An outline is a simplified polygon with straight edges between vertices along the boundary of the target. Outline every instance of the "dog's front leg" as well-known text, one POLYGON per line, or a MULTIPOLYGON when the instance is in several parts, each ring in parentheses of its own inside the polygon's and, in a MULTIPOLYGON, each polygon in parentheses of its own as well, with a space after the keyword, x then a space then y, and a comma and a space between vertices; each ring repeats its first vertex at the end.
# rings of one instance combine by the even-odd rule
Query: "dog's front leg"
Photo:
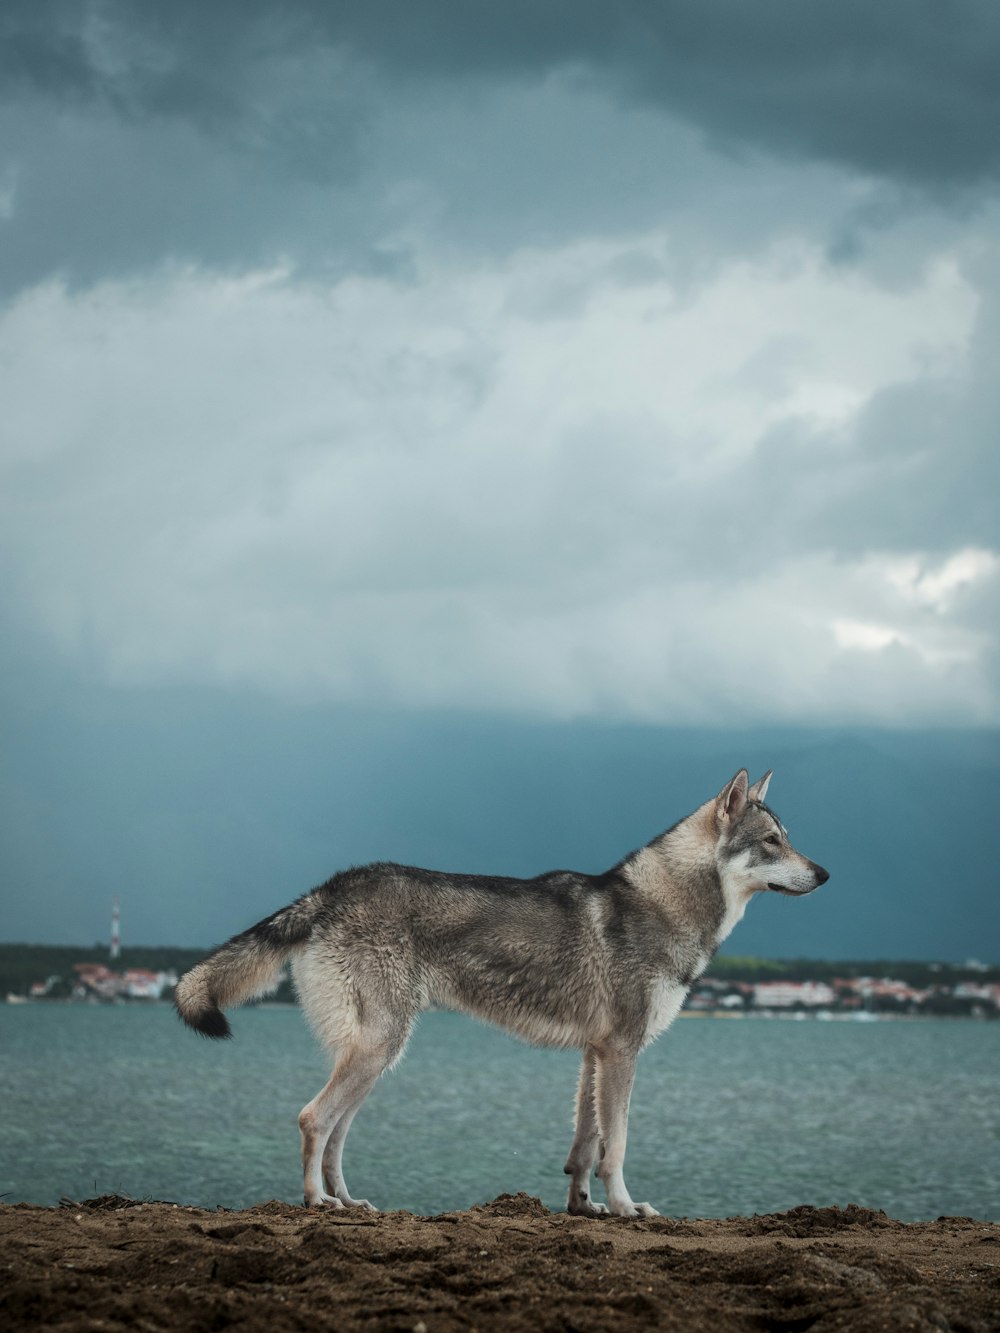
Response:
POLYGON ((590 1196, 590 1176, 597 1158, 599 1135, 596 1111, 594 1082, 596 1059, 594 1049, 588 1045, 584 1050, 580 1073, 576 1106, 575 1135, 564 1170, 571 1177, 567 1206, 568 1213, 589 1216, 606 1213, 609 1209, 603 1204, 595 1203, 590 1196))
POLYGON ((627 1122, 631 1091, 634 1078, 637 1050, 609 1045, 597 1051, 595 1077, 596 1105, 601 1144, 601 1152, 597 1172, 607 1191, 610 1210, 615 1215, 631 1217, 659 1215, 649 1203, 633 1203, 625 1185, 623 1171, 627 1134, 627 1122))

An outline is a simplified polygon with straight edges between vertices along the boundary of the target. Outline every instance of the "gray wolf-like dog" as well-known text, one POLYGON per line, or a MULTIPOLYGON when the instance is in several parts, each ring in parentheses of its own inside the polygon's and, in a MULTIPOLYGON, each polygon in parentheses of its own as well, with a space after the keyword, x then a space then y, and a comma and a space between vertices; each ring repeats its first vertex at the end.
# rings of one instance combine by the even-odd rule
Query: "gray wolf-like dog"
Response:
POLYGON ((342 1155, 349 1126, 379 1076, 400 1059, 418 1014, 433 1005, 463 1011, 538 1044, 582 1049, 574 1138, 564 1170, 569 1177, 568 1211, 578 1215, 656 1216, 650 1204, 632 1202, 623 1175, 629 1105, 637 1056, 676 1016, 689 989, 759 890, 802 896, 828 880, 828 872, 793 849, 778 817, 764 803, 771 772, 752 785, 744 768, 712 800, 601 875, 555 870, 529 880, 443 873, 382 862, 345 871, 233 938, 181 978, 175 1004, 185 1024, 211 1038, 231 1035, 222 1007, 244 1002, 271 989, 282 966, 290 961, 297 992, 308 1020, 334 1060, 330 1081, 299 1113, 306 1204, 337 1209, 372 1205, 352 1198, 343 1179, 342 1155), (607 1207, 591 1198, 593 1169, 607 1192, 607 1207))

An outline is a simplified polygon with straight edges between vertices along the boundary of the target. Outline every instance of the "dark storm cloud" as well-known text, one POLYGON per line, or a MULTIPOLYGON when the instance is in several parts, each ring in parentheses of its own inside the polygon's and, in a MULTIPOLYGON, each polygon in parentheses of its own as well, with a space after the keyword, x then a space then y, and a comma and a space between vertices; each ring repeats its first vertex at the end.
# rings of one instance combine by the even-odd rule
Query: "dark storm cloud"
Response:
POLYGON ((995 178, 1000 166, 1000 83, 995 74, 1000 35, 1000 10, 991 3, 870 3, 860 0, 805 5, 771 2, 706 4, 690 0, 588 4, 575 0, 510 0, 501 6, 437 0, 326 4, 295 0, 280 5, 251 0, 74 6, 34 1, 5 7, 2 69, 8 94, 27 86, 47 96, 100 100, 126 115, 177 117, 310 174, 323 172, 331 129, 342 139, 350 130, 335 105, 344 74, 333 58, 340 52, 398 79, 497 80, 538 77, 553 69, 576 66, 623 98, 654 104, 700 127, 734 150, 743 145, 842 163, 861 172, 938 187, 995 178), (289 98, 280 114, 260 116, 260 106, 275 78, 289 98))
MULTIPOLYGON (((0 109, 0 138, 19 144, 22 155, 9 177, 14 192, 11 216, 4 222, 0 250, 0 294, 28 288, 56 273, 71 286, 87 285, 110 275, 132 274, 170 259, 196 261, 218 269, 273 265, 289 254, 308 254, 318 236, 325 238, 324 250, 336 252, 336 241, 345 234, 363 238, 356 201, 345 200, 333 220, 326 191, 300 176, 279 182, 248 167, 244 153, 219 153, 211 142, 184 121, 152 120, 138 132, 103 109, 90 116, 65 119, 51 108, 20 105, 0 109)), ((367 268, 363 244, 352 253, 352 268, 367 268)))
POLYGON ((610 81, 623 96, 654 102, 730 142, 831 159, 862 171, 932 184, 965 181, 997 174, 1000 150, 994 129, 1000 110, 996 55, 1000 41, 1000 12, 992 4, 870 4, 863 0, 804 5, 777 2, 705 4, 695 0, 666 3, 579 4, 572 0, 541 5, 528 0, 490 8, 448 2, 414 5, 403 2, 389 6, 347 5, 333 32, 400 72, 423 68, 446 76, 464 73, 530 73, 577 60, 610 81))

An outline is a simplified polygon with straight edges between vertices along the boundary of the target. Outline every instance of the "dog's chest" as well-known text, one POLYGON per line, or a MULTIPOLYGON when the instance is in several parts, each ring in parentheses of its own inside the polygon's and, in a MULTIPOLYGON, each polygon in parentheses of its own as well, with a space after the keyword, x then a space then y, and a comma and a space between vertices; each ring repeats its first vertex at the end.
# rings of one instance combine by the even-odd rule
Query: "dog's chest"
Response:
POLYGON ((680 1010, 687 992, 687 987, 677 982, 665 978, 656 982, 651 993, 645 1036, 647 1042, 652 1040, 670 1025, 680 1010))

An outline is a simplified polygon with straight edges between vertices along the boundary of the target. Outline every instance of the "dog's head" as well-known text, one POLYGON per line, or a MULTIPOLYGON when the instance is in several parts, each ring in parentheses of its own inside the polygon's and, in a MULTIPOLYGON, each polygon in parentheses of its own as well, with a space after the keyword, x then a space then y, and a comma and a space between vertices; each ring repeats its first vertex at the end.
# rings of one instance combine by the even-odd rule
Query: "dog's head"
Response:
POLYGON ((794 849, 780 820, 764 802, 771 775, 770 770, 754 784, 750 785, 747 770, 741 769, 714 800, 714 815, 717 832, 717 861, 723 883, 737 893, 748 896, 757 891, 770 890, 794 896, 810 893, 830 877, 827 871, 794 849))

